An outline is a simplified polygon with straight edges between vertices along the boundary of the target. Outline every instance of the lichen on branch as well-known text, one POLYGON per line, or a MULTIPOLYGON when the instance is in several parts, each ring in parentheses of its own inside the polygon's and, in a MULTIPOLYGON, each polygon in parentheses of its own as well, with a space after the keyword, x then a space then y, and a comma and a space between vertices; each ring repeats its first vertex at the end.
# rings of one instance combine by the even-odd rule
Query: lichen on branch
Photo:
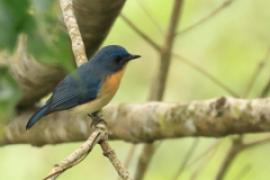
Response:
MULTIPOLYGON (((261 132, 270 131, 270 98, 249 100, 222 97, 222 98, 200 101, 194 101, 187 103, 175 103, 153 102, 142 104, 125 104, 108 106, 103 112, 104 118, 108 124, 109 134, 109 139, 115 139, 122 140, 134 143, 147 142, 163 139, 172 138, 176 138, 188 136, 196 136, 219 137, 234 134, 261 132)), ((89 125, 91 122, 87 116, 79 113, 74 114, 73 112, 68 110, 46 116, 30 131, 25 131, 24 125, 34 110, 29 110, 16 117, 5 129, 4 137, 0 142, 1 145, 8 144, 28 143, 35 145, 55 144, 79 141, 85 140, 92 131, 89 125)))

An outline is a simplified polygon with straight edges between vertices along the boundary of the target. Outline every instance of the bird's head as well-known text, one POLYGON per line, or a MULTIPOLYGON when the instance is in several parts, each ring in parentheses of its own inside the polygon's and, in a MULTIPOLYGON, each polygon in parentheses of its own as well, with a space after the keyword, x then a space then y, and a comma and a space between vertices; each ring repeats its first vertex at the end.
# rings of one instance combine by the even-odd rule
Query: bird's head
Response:
POLYGON ((97 53, 93 58, 93 63, 97 66, 104 72, 108 73, 112 73, 116 72, 120 70, 130 61, 138 58, 142 56, 130 54, 126 49, 118 45, 110 45, 104 47, 99 51, 97 53))

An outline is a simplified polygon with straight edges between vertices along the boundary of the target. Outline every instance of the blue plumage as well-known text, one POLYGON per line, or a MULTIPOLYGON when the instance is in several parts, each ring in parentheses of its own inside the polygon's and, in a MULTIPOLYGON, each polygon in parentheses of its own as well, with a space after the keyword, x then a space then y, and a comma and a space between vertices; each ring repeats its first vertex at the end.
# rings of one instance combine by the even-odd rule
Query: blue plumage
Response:
POLYGON ((28 129, 32 127, 38 120, 47 114, 48 110, 48 106, 46 105, 42 107, 31 117, 26 126, 26 129, 28 129))
POLYGON ((44 116, 53 112, 72 108, 82 104, 96 100, 101 88, 104 84, 107 77, 112 75, 120 71, 127 62, 132 59, 138 58, 140 56, 129 54, 123 47, 115 45, 111 45, 103 48, 89 61, 81 66, 74 72, 64 78, 57 86, 53 92, 52 96, 42 108, 41 108, 31 117, 26 126, 27 129, 31 128, 36 122, 44 116))

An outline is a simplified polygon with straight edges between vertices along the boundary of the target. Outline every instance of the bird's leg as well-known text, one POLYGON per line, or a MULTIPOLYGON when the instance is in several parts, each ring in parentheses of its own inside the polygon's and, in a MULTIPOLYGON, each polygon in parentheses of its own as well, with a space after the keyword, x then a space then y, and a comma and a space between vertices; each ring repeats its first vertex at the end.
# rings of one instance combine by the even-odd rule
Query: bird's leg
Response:
POLYGON ((88 115, 92 120, 91 126, 95 127, 100 123, 104 123, 105 125, 105 122, 101 116, 100 113, 100 111, 95 111, 97 112, 89 113, 88 115))

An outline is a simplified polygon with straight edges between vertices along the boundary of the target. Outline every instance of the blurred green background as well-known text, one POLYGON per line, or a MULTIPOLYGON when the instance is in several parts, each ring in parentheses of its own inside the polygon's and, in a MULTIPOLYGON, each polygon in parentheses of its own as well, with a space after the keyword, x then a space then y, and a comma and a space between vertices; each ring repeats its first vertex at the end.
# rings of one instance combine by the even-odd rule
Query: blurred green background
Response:
MULTIPOLYGON (((246 89, 254 71, 270 47, 270 1, 264 0, 236 0, 232 5, 210 20, 192 31, 182 36, 176 36, 174 51, 189 59, 212 74, 242 96, 246 89)), ((28 50, 37 57, 42 56, 43 62, 60 64, 68 70, 72 69, 71 63, 67 61, 72 55, 67 51, 68 37, 60 31, 62 27, 59 22, 59 10, 57 6, 57 1, 28 0, 0 0, 0 46, 3 54, 13 51, 17 35, 20 31, 30 35, 28 50), (8 12, 12 16, 5 16, 8 12), (17 21, 21 23, 9 23, 17 21)), ((119 44, 125 46, 129 51, 142 55, 141 60, 131 63, 128 68, 120 89, 111 103, 128 103, 143 102, 147 99, 152 78, 156 69, 159 55, 119 18, 118 18, 104 44, 119 44)), ((1 179, 24 180, 40 179, 49 172, 50 168, 77 147, 79 143, 66 144, 53 146, 49 145, 39 148, 28 145, 18 145, 0 147, 0 169, 1 179)), ((226 92, 197 71, 177 59, 173 59, 171 67, 165 96, 165 100, 170 102, 206 99, 222 96, 230 96, 226 92)), ((158 180, 171 179, 174 175, 182 162, 195 138, 183 138, 163 141, 156 153, 146 176, 147 180, 158 180)), ((144 5, 158 22, 164 33, 166 29, 173 1, 139 0, 127 0, 122 12, 147 34, 161 44, 163 37, 142 9, 138 2, 144 5)), ((242 152, 234 162, 226 176, 228 180, 240 179, 247 180, 269 180, 269 161, 270 143, 242 152)), ((112 179, 117 179, 117 175, 110 163, 103 157, 99 147, 96 147, 93 152, 82 163, 63 174, 59 179, 71 180, 76 179, 93 179, 97 180, 112 179)), ((187 167, 179 179, 190 179, 197 172, 197 179, 207 180, 214 178, 230 145, 231 136, 222 140, 216 151, 187 167)), ((178 30, 184 29, 217 8, 224 1, 218 0, 185 0, 184 10, 178 30)), ((9 76, 5 67, 0 68, 0 117, 12 116, 12 109, 20 95, 16 86, 9 76)), ((248 97, 252 98, 258 96, 270 77, 270 63, 266 63, 248 97)), ((199 143, 190 161, 218 140, 213 138, 199 138, 199 143)), ((125 160, 130 144, 118 141, 111 142, 121 160, 125 160)), ((135 171, 136 163, 142 146, 140 144, 130 166, 131 174, 135 171)), ((266 134, 248 135, 246 139, 251 140, 266 136, 266 134)))

